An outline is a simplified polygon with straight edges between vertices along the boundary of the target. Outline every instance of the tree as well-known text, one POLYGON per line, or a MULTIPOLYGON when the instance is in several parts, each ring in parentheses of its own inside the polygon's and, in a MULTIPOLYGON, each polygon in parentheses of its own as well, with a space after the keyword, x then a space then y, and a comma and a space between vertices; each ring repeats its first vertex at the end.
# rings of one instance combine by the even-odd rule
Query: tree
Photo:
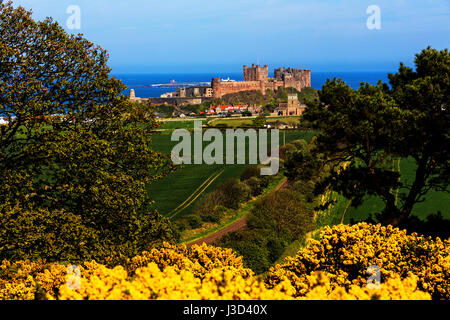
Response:
POLYGON ((396 225, 407 219, 416 203, 424 201, 426 193, 432 189, 448 192, 449 172, 449 145, 450 112, 448 105, 450 94, 450 56, 447 49, 440 51, 428 48, 417 54, 415 59, 416 71, 401 64, 397 73, 389 75, 391 87, 380 82, 375 86, 362 83, 358 90, 353 90, 341 80, 328 80, 319 93, 320 102, 309 104, 304 115, 305 119, 311 121, 316 129, 321 130, 322 134, 318 137, 316 153, 323 154, 323 163, 332 164, 332 174, 321 181, 318 188, 318 193, 330 187, 352 200, 352 205, 356 206, 361 205, 364 195, 378 195, 385 201, 385 208, 378 217, 384 222, 396 225), (414 159, 416 167, 414 180, 409 185, 392 166, 392 161, 408 157, 414 159), (402 191, 397 202, 394 192, 398 187, 402 191))
POLYGON ((229 179, 218 186, 217 190, 222 194, 220 195, 223 206, 232 209, 238 209, 240 204, 250 199, 251 190, 249 186, 239 180, 235 179, 229 179))
POLYGON ((278 238, 282 239, 288 243, 300 238, 304 236, 309 231, 312 226, 312 221, 314 205, 306 202, 302 195, 292 190, 281 190, 269 194, 258 201, 252 210, 247 220, 250 229, 271 230, 278 238))
MULTIPOLYGON (((0 136, 0 172, 3 182, 0 192, 1 214, 5 215, 17 208, 29 212, 36 210, 46 214, 38 214, 40 220, 48 218, 46 232, 59 229, 58 223, 61 219, 52 220, 52 216, 76 216, 70 219, 79 226, 97 234, 87 245, 86 252, 100 260, 118 253, 125 254, 135 254, 164 239, 171 240, 171 229, 168 221, 149 209, 151 203, 146 191, 146 184, 165 175, 172 168, 167 157, 152 150, 150 133, 157 125, 152 108, 147 106, 132 104, 121 94, 125 88, 121 82, 110 75, 107 52, 78 35, 69 35, 55 22, 49 18, 40 22, 34 21, 28 11, 21 7, 15 8, 9 2, 0 4, 0 115, 8 119, 8 125, 2 126, 0 136)), ((73 260, 73 246, 68 245, 59 258, 73 260)), ((0 259, 7 253, 0 244, 0 259)), ((9 238, 3 240, 7 243, 21 239, 9 238)), ((36 245, 33 255, 41 249, 36 245)), ((83 259, 81 252, 77 259, 83 259)), ((21 258, 30 256, 25 253, 21 258)))
POLYGON ((260 115, 253 119, 253 123, 252 123, 254 127, 258 127, 259 128, 264 127, 264 125, 266 121, 266 116, 264 114, 260 114, 260 115))
POLYGON ((327 175, 328 173, 327 167, 323 165, 322 159, 323 155, 317 153, 316 146, 316 138, 314 138, 308 143, 304 140, 295 141, 288 144, 284 150, 280 153, 285 161, 284 165, 286 169, 285 176, 291 181, 300 180, 306 182, 310 180, 316 182, 327 175))

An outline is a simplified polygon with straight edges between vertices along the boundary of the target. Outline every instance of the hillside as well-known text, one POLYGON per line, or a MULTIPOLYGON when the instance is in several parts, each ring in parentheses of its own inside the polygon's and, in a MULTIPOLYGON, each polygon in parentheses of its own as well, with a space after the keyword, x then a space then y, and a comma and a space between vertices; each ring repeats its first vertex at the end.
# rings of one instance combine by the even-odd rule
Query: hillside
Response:
POLYGON ((249 91, 242 91, 237 93, 224 95, 221 99, 217 99, 212 102, 218 104, 241 104, 260 105, 267 106, 272 108, 277 107, 279 103, 283 102, 287 102, 287 95, 290 93, 297 93, 300 101, 304 103, 313 99, 318 99, 318 90, 311 88, 305 88, 300 92, 294 88, 279 88, 278 90, 274 91, 267 89, 265 96, 259 91, 255 90, 249 91))

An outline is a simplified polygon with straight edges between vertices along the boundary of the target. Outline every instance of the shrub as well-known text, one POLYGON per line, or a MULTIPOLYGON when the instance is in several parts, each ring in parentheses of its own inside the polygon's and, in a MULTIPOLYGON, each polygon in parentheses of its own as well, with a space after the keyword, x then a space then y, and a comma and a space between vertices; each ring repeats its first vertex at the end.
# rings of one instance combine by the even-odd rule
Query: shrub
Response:
POLYGON ((215 207, 215 209, 211 212, 208 214, 203 214, 201 217, 204 222, 209 222, 216 223, 220 221, 225 215, 229 209, 225 208, 227 207, 222 206, 218 205, 220 206, 215 207))
POLYGON ((238 209, 240 204, 250 199, 251 192, 250 187, 236 179, 231 179, 218 186, 218 190, 222 192, 224 198, 223 205, 228 208, 234 209, 238 209))
POLYGON ((262 184, 262 180, 259 179, 255 177, 251 177, 245 181, 246 185, 250 186, 251 196, 255 197, 263 193, 264 188, 262 184))
POLYGON ((267 237, 261 233, 250 230, 246 230, 244 231, 239 231, 228 234, 221 238, 218 243, 221 247, 234 249, 233 250, 243 257, 244 266, 249 268, 258 274, 265 272, 269 269, 270 265, 269 257, 269 253, 266 245, 267 237))
POLYGON ((288 190, 280 190, 264 197, 257 202, 251 212, 248 218, 248 223, 249 227, 254 229, 271 230, 280 238, 289 241, 293 241, 300 238, 312 228, 312 220, 314 212, 312 204, 308 205, 301 197, 298 193, 288 190))
POLYGON ((260 169, 258 165, 249 165, 245 166, 241 174, 240 175, 240 180, 243 181, 247 180, 253 177, 259 177, 260 175, 260 169))
POLYGON ((19 260, 24 257, 34 260, 38 260, 44 257, 51 261, 69 261, 78 262, 82 261, 80 257, 87 259, 93 259, 99 255, 94 253, 101 250, 98 241, 99 232, 83 224, 81 217, 68 212, 64 210, 52 210, 46 209, 24 210, 20 208, 8 208, 3 207, 0 212, 0 258, 12 261, 19 260))
POLYGON ((193 229, 198 228, 202 225, 202 219, 198 215, 192 214, 194 215, 188 215, 183 219, 189 226, 189 227, 193 229))
POLYGON ((281 146, 279 149, 279 155, 280 159, 284 160, 284 162, 287 158, 289 153, 293 152, 298 149, 292 144, 286 144, 285 146, 281 146))
MULTIPOLYGON (((222 249, 205 245, 188 248, 184 245, 173 246, 166 243, 159 249, 153 249, 112 268, 93 262, 86 262, 78 266, 80 287, 75 286, 77 279, 67 266, 56 263, 21 261, 11 263, 5 259, 0 265, 0 299, 89 299, 93 300, 106 299, 225 299, 229 300, 278 299, 384 299, 430 299, 432 291, 435 298, 449 298, 448 269, 449 243, 411 236, 397 229, 360 224, 356 227, 340 226, 324 231, 320 242, 313 242, 294 258, 287 259, 285 264, 276 266, 270 272, 267 281, 261 282, 230 249, 222 249), (365 261, 370 259, 370 250, 377 250, 381 244, 380 253, 386 252, 384 266, 397 271, 386 277, 378 290, 371 290, 366 286, 365 261), (417 257, 411 261, 399 256, 410 253, 401 249, 403 244, 418 240, 419 247, 410 258, 417 257), (353 279, 348 271, 357 272, 360 266, 362 279, 353 279), (415 266, 410 270, 418 274, 400 271, 415 266), (356 263, 345 263, 349 258, 356 263), (357 261, 364 262, 357 266, 357 261)), ((255 257, 255 261, 266 254, 258 245, 258 241, 250 241, 247 255, 255 257)))
POLYGON ((435 299, 450 299, 450 291, 450 239, 443 241, 438 238, 434 239, 415 234, 407 235, 406 230, 400 230, 391 226, 372 225, 365 223, 360 223, 352 226, 340 225, 331 228, 326 226, 320 236, 320 241, 311 240, 309 245, 298 253, 294 258, 286 258, 285 262, 272 268, 266 282, 270 286, 277 284, 287 279, 292 283, 296 291, 295 296, 306 296, 312 289, 307 278, 317 271, 327 272, 329 279, 328 291, 341 287, 351 291, 352 285, 365 286, 367 281, 367 271, 370 266, 377 266, 381 272, 382 286, 390 279, 400 278, 404 279, 411 273, 418 277, 417 282, 417 288, 428 293, 435 299))
POLYGON ((111 75, 106 51, 78 35, 68 34, 55 20, 34 21, 31 12, 10 2, 0 1, 0 84, 0 114, 10 117, 9 125, 0 129, 0 174, 2 181, 0 192, 0 219, 9 218, 2 226, 0 258, 23 259, 41 258, 53 261, 80 261, 93 258, 106 264, 111 257, 132 256, 164 240, 172 241, 173 237, 169 220, 148 209, 150 202, 146 188, 149 183, 166 175, 173 167, 169 157, 152 150, 152 133, 158 126, 153 109, 148 105, 131 103, 122 93, 125 88, 122 82, 111 75))
POLYGON ((270 263, 272 264, 278 260, 284 252, 288 244, 286 241, 277 237, 273 236, 267 241, 268 257, 270 263))

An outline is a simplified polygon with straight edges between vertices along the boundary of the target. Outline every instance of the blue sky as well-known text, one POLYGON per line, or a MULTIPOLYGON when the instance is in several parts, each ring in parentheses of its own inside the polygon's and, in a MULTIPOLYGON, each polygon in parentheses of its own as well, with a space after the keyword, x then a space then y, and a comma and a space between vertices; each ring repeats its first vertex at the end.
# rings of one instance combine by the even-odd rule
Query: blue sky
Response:
POLYGON ((429 45, 439 49, 448 48, 450 41, 450 0, 278 0, 126 0, 15 0, 14 4, 33 9, 34 17, 38 19, 51 16, 66 28, 66 22, 70 15, 66 13, 68 5, 79 5, 81 13, 81 32, 91 41, 99 44, 110 52, 110 64, 114 73, 210 72, 217 71, 240 72, 243 64, 261 63, 269 65, 269 70, 281 66, 310 68, 314 71, 394 71, 401 60, 411 66, 415 53, 429 45), (381 30, 369 30, 365 24, 370 15, 365 12, 369 5, 378 5, 381 10, 381 30))

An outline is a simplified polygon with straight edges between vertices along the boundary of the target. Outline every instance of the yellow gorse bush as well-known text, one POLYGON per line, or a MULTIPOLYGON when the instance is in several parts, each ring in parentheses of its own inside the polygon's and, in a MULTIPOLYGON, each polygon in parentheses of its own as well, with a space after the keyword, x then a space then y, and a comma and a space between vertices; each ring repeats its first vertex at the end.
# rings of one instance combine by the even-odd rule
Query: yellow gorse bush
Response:
POLYGON ((411 273, 418 277, 417 284, 419 289, 428 292, 436 299, 450 299, 450 240, 443 241, 438 238, 425 237, 415 234, 407 235, 406 231, 390 226, 373 225, 365 223, 361 223, 351 226, 339 225, 332 228, 327 227, 321 232, 320 241, 311 240, 309 245, 292 258, 287 258, 282 265, 277 265, 270 270, 266 283, 271 287, 284 280, 289 280, 296 291, 295 296, 300 297, 306 295, 312 289, 307 277, 316 271, 326 272, 329 280, 329 291, 339 287, 349 290, 354 285, 361 287, 366 285, 368 276, 367 269, 372 266, 379 268, 382 281, 398 277, 403 280, 411 273))
POLYGON ((264 284, 253 277, 243 278, 239 270, 227 269, 213 269, 205 274, 202 279, 196 277, 194 273, 188 270, 183 270, 170 266, 161 271, 158 265, 152 262, 148 266, 136 269, 134 277, 128 277, 126 271, 121 267, 109 269, 101 265, 97 271, 88 278, 82 278, 80 290, 75 290, 64 284, 60 289, 59 299, 121 299, 125 300, 160 299, 166 300, 171 299, 179 300, 184 299, 190 300, 211 299, 251 300, 256 299, 288 299, 292 297, 286 290, 291 289, 289 282, 283 283, 271 290, 266 288, 264 284))
POLYGON ((411 273, 403 280, 397 275, 393 278, 389 279, 378 289, 370 289, 366 286, 350 285, 348 289, 342 286, 331 289, 331 280, 328 273, 317 271, 307 277, 308 281, 309 289, 305 296, 299 299, 314 300, 399 300, 427 300, 431 299, 431 295, 429 293, 421 291, 417 289, 417 277, 411 273))
POLYGON ((245 277, 253 275, 252 269, 244 268, 242 257, 237 257, 231 249, 226 249, 205 245, 195 245, 189 248, 185 245, 176 246, 164 243, 161 249, 154 249, 149 252, 144 252, 139 256, 133 258, 127 263, 129 271, 133 271, 140 267, 146 266, 151 262, 155 263, 161 270, 169 266, 173 267, 179 270, 188 270, 194 273, 197 277, 201 278, 205 277, 206 273, 216 268, 225 269, 231 269, 245 277))
POLYGON ((361 223, 354 226, 339 226, 324 229, 320 241, 313 241, 295 257, 286 259, 284 264, 275 266, 264 281, 243 265, 242 259, 229 250, 205 245, 188 247, 165 244, 159 249, 155 249, 128 260, 121 266, 110 268, 92 261, 75 267, 54 263, 23 261, 13 262, 3 261, 0 267, 0 299, 183 299, 191 300, 204 299, 228 299, 232 300, 281 299, 415 299, 448 298, 449 243, 413 235, 407 235, 404 231, 361 223), (367 277, 366 270, 369 265, 378 265, 382 274, 382 282, 379 289, 369 289, 366 285, 367 277))

